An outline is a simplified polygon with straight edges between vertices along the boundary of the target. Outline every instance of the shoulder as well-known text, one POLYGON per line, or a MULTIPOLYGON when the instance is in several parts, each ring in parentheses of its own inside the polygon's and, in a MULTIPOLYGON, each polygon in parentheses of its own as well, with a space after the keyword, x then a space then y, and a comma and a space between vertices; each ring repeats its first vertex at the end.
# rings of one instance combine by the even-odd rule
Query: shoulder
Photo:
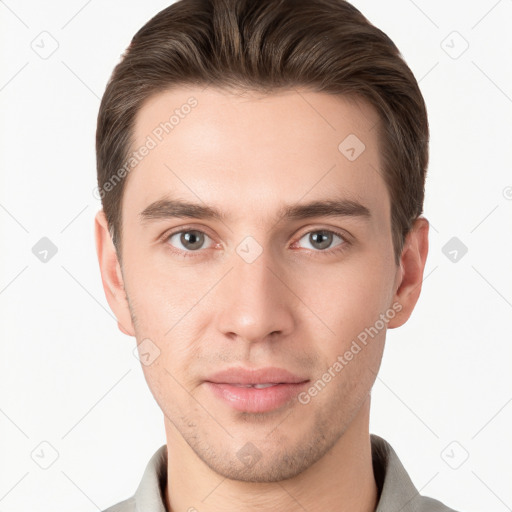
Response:
POLYGON ((165 512, 164 496, 167 479, 167 446, 164 444, 154 452, 145 469, 141 480, 134 494, 130 497, 102 511, 103 512, 147 512, 151 511, 160 512, 165 512))
POLYGON ((379 492, 379 501, 375 512, 393 512, 397 511, 406 512, 458 512, 439 501, 421 494, 415 486, 392 446, 385 439, 371 433, 372 457, 374 476, 379 492))
POLYGON ((116 504, 111 506, 101 512, 136 512, 135 502, 135 498, 133 496, 116 504))

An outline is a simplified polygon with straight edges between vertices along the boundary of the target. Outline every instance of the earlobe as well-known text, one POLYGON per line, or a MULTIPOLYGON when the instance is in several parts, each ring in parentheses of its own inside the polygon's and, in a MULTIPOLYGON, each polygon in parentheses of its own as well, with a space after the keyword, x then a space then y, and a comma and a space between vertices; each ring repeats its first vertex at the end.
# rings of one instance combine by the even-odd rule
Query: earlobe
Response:
POLYGON ((99 210, 95 217, 95 232, 96 248, 104 292, 110 307, 117 319, 119 329, 125 334, 131 336, 135 336, 134 330, 125 291, 122 273, 115 248, 110 235, 106 218, 103 210, 99 210))
POLYGON ((418 217, 406 238, 401 256, 399 269, 397 271, 397 280, 395 293, 393 299, 393 303, 400 304, 401 308, 398 313, 388 324, 388 328, 395 328, 404 324, 410 317, 420 295, 425 265, 428 252, 428 238, 429 224, 427 219, 423 217, 418 217))

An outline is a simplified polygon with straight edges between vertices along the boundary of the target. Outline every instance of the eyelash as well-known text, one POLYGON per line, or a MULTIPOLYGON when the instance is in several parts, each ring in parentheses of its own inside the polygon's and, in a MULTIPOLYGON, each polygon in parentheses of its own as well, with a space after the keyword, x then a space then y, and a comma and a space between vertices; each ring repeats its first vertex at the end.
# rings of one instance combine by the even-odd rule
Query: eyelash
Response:
MULTIPOLYGON (((316 258, 317 254, 324 255, 329 255, 338 254, 344 252, 350 244, 345 233, 336 230, 319 228, 311 230, 304 233, 297 239, 297 242, 301 240, 306 234, 322 232, 336 235, 343 240, 343 242, 331 249, 321 250, 306 250, 306 256, 316 258)), ((168 243, 169 238, 175 234, 184 233, 192 231, 196 231, 205 235, 211 238, 207 233, 193 227, 182 227, 178 230, 170 231, 161 236, 160 239, 169 251, 175 255, 185 258, 190 257, 195 257, 203 250, 191 251, 183 251, 175 248, 168 243)))

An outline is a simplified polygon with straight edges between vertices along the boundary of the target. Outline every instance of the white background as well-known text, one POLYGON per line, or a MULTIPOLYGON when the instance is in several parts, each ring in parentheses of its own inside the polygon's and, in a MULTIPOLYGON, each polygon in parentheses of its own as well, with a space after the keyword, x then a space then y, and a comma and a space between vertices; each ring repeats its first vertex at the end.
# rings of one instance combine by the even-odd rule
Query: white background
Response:
MULTIPOLYGON (((152 453, 165 442, 162 414, 147 388, 138 359, 133 354, 135 340, 120 333, 103 293, 95 252, 92 220, 101 203, 91 195, 96 184, 94 142, 97 111, 108 77, 136 30, 169 2, 152 0, 142 2, 65 0, 47 2, 7 0, 0 2, 1 72, 0 76, 1 148, 0 224, 2 229, 0 288, 1 373, 0 424, 1 444, 0 511, 99 511, 133 494, 152 453), (45 235, 58 247, 58 253, 45 264, 35 257, 31 248, 45 235), (45 60, 34 49, 44 36, 46 49, 58 43, 56 51, 45 60), (59 455, 47 470, 37 465, 51 462, 52 449, 59 455)), ((395 41, 418 80, 428 107, 431 132, 430 160, 424 215, 431 221, 430 248, 422 295, 408 324, 389 333, 382 367, 373 391, 371 431, 390 441, 418 489, 460 511, 512 511, 512 375, 512 338, 509 325, 512 318, 512 128, 512 1, 356 0, 353 4, 395 41), (453 263, 441 250, 454 235, 468 247, 468 253, 453 263)))

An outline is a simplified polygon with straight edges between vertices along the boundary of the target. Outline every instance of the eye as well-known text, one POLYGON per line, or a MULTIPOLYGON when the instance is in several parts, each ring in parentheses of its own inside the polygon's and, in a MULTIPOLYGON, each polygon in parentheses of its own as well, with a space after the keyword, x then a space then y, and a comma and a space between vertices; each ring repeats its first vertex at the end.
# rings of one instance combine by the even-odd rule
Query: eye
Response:
POLYGON ((332 248, 333 250, 337 250, 341 247, 338 246, 343 246, 347 243, 343 235, 340 233, 328 230, 315 230, 307 233, 299 239, 299 243, 302 240, 306 240, 306 242, 310 244, 310 247, 305 247, 309 249, 314 249, 321 252, 332 252, 329 250, 325 250, 332 248), (336 237, 342 241, 332 247, 332 243, 336 237))
MULTIPOLYGON (((192 256, 196 253, 200 253, 202 249, 210 248, 216 244, 212 240, 205 232, 195 229, 182 229, 179 231, 172 232, 165 234, 162 238, 164 243, 172 253, 182 257, 192 256), (205 246, 208 240, 211 241, 209 245, 205 246)), ((312 249, 314 253, 320 253, 329 254, 343 251, 349 244, 344 234, 339 232, 323 229, 317 229, 306 233, 296 242, 292 245, 297 245, 304 239, 309 246, 304 247, 307 249, 312 249), (339 242, 333 245, 337 238, 339 242)))
POLYGON ((197 230, 190 229, 188 230, 184 230, 168 234, 165 238, 166 242, 174 248, 180 251, 191 252, 197 251, 204 248, 205 239, 211 239, 204 232, 197 230))

